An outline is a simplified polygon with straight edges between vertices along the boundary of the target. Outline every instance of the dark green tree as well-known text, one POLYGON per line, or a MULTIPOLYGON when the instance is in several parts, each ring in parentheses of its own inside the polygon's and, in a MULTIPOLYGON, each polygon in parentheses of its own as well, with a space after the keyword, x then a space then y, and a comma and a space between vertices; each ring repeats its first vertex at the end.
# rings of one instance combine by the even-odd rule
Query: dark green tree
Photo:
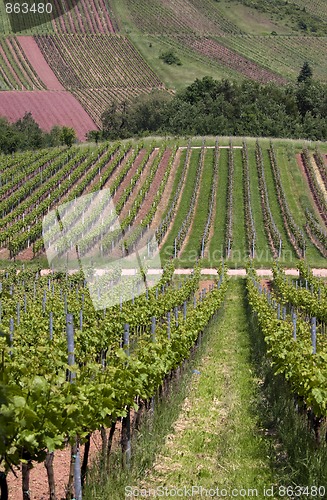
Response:
POLYGON ((312 69, 308 62, 309 61, 305 61, 300 71, 299 75, 297 79, 298 83, 307 82, 307 81, 312 79, 312 75, 313 75, 312 69))
POLYGON ((44 144, 44 140, 43 133, 41 129, 34 119, 31 113, 25 113, 24 117, 16 122, 14 125, 14 129, 15 129, 20 133, 21 137, 21 144, 20 146, 24 149, 36 149, 42 147, 44 144))
POLYGON ((61 131, 61 136, 60 134, 61 142, 61 143, 69 147, 71 147, 76 140, 77 139, 75 130, 73 128, 64 126, 61 131))

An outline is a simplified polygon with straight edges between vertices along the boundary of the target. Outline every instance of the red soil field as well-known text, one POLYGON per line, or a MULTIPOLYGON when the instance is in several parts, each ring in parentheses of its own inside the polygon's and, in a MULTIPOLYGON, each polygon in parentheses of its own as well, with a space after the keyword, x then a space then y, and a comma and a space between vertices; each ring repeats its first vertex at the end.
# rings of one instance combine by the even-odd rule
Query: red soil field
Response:
POLYGON ((55 125, 74 127, 78 138, 81 142, 86 139, 86 132, 97 129, 97 127, 78 101, 68 92, 64 91, 6 91, 0 93, 0 116, 6 116, 9 121, 13 122, 23 117, 26 112, 31 112, 33 117, 42 129, 48 131, 55 125))
POLYGON ((46 86, 48 90, 65 90, 49 66, 44 57, 37 44, 32 36, 18 36, 17 39, 27 58, 32 66, 35 70, 39 77, 43 82, 46 86))

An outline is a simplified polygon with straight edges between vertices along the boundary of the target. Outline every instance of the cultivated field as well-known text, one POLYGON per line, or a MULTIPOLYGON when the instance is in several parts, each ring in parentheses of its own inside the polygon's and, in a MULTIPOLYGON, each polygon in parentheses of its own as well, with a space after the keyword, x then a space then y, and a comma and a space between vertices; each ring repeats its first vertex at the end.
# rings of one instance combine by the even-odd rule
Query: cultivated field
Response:
MULTIPOLYGON (((258 142, 235 140, 223 145, 217 140, 215 144, 205 142, 200 146, 181 146, 177 143, 117 144, 104 144, 96 148, 74 148, 48 159, 51 151, 35 163, 28 153, 24 162, 19 154, 19 165, 12 156, 9 166, 3 166, 3 175, 11 179, 11 172, 20 179, 26 178, 26 168, 30 171, 28 184, 11 183, 2 185, 2 201, 1 242, 4 253, 7 248, 12 257, 27 259, 43 250, 42 231, 42 219, 49 209, 87 193, 108 187, 115 194, 114 200, 125 237, 115 231, 103 236, 98 227, 81 245, 85 252, 100 248, 105 253, 116 247, 131 251, 149 227, 158 235, 163 263, 173 257, 178 259, 179 267, 193 267, 198 258, 203 257, 206 267, 215 267, 223 257, 230 266, 244 266, 250 256, 259 267, 269 266, 276 257, 285 265, 292 266, 297 259, 305 257, 314 267, 324 266, 327 254, 326 241, 326 162, 323 145, 308 149, 290 141, 283 144, 262 140, 258 142)), ((95 221, 98 215, 94 212, 92 216, 95 221)))

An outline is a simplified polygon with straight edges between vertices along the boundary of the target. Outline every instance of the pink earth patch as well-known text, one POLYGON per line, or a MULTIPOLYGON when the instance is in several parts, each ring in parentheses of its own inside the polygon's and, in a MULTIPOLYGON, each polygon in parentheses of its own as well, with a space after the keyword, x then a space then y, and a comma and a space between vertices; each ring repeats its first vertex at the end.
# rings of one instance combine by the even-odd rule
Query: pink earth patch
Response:
POLYGON ((98 128, 77 100, 68 91, 4 91, 0 93, 0 116, 6 116, 9 121, 13 122, 23 117, 25 113, 30 112, 35 120, 43 130, 48 131, 55 125, 71 127, 75 129, 77 136, 80 141, 85 141, 87 132, 98 128))
POLYGON ((29 62, 45 85, 48 90, 65 90, 49 66, 45 59, 36 42, 32 36, 18 36, 17 39, 29 62))

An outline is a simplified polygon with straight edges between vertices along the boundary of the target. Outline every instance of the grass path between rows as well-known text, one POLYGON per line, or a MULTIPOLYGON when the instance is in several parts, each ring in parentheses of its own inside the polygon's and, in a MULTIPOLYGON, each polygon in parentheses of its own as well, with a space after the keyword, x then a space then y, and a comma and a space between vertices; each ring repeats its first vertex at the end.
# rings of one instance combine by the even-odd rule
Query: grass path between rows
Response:
POLYGON ((223 309, 210 326, 208 334, 208 342, 202 358, 193 377, 179 417, 175 422, 173 432, 167 436, 164 444, 156 458, 154 466, 142 484, 143 488, 170 487, 188 487, 196 485, 206 488, 224 488, 228 490, 234 488, 257 489, 259 498, 263 497, 264 487, 274 484, 273 473, 269 458, 269 446, 261 431, 257 409, 258 385, 251 362, 251 350, 249 332, 250 327, 245 306, 245 284, 243 279, 231 280, 223 309))

